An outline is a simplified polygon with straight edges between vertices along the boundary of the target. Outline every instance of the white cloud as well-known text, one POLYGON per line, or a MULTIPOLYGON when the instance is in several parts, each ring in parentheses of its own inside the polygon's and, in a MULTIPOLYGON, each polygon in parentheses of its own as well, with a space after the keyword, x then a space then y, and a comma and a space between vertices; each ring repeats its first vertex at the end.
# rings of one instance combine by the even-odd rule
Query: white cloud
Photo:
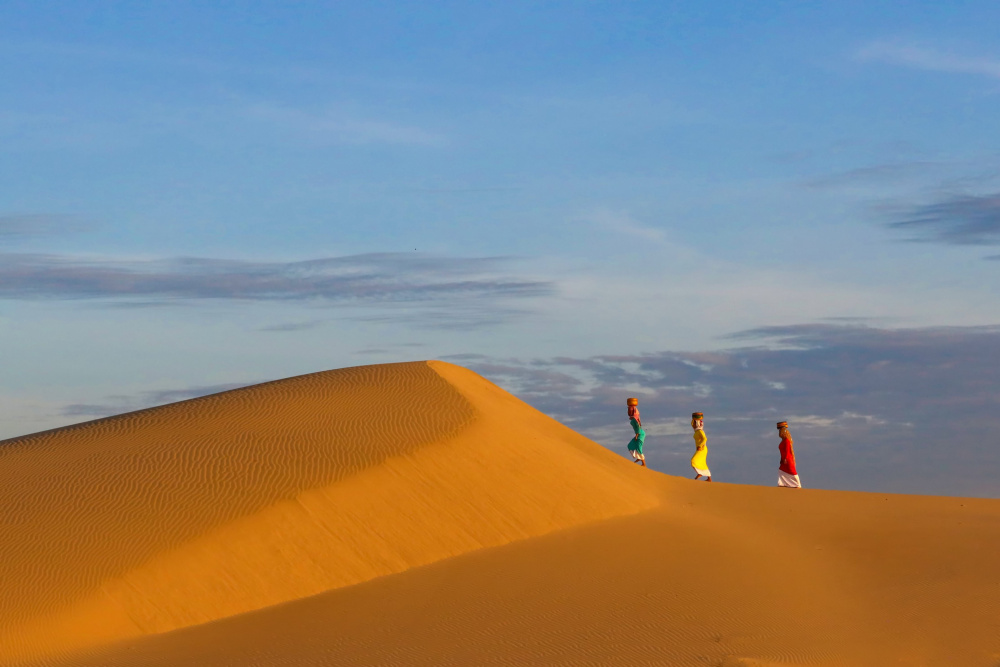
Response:
POLYGON ((306 140, 324 143, 346 144, 434 145, 443 143, 445 139, 441 135, 410 125, 400 124, 379 119, 363 118, 335 106, 329 106, 315 110, 309 110, 267 103, 249 105, 244 111, 247 118, 253 121, 267 124, 279 131, 293 134, 306 140))
POLYGON ((963 73, 981 75, 1000 79, 1000 59, 985 57, 972 57, 953 54, 914 45, 882 41, 878 41, 859 49, 855 57, 862 61, 873 61, 905 66, 929 71, 963 73))
POLYGON ((887 421, 879 418, 873 415, 866 415, 848 411, 842 412, 842 418, 846 420, 861 421, 869 425, 884 425, 890 423, 887 421))
POLYGON ((845 411, 837 418, 831 418, 814 415, 792 415, 786 419, 793 425, 821 428, 847 428, 858 423, 862 423, 868 426, 883 426, 892 423, 896 425, 913 426, 905 422, 891 422, 873 415, 868 415, 850 411, 845 411))
POLYGON ((667 234, 661 229, 642 224, 625 212, 600 209, 581 217, 596 227, 618 234, 632 237, 656 243, 667 243, 667 234))
POLYGON ((686 359, 682 359, 681 362, 686 365, 696 368, 704 372, 711 372, 714 366, 713 364, 701 363, 686 359))
POLYGON ((829 428, 837 424, 837 419, 824 417, 816 415, 792 415, 786 418, 791 427, 799 426, 823 428, 829 428))

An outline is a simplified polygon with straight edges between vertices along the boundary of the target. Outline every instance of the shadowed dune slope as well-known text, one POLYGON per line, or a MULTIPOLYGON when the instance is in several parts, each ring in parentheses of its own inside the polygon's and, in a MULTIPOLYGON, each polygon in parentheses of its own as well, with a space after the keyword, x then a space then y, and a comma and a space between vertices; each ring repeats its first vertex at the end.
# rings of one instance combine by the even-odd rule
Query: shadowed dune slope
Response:
POLYGON ((472 372, 440 361, 349 368, 293 378, 0 442, 0 662, 8 664, 200 624, 324 592, 482 549, 649 509, 660 499, 622 459, 547 417, 472 372))

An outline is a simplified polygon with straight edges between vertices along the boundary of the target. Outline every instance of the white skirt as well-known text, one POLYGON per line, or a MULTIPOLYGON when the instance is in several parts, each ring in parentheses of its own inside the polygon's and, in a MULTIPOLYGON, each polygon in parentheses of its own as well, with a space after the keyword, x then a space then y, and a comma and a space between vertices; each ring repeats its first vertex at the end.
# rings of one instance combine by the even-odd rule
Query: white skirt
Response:
POLYGON ((801 488, 802 487, 799 475, 792 475, 779 470, 778 483, 778 487, 801 488))
POLYGON ((693 468, 698 475, 709 477, 711 476, 711 473, 709 469, 707 469, 693 468))

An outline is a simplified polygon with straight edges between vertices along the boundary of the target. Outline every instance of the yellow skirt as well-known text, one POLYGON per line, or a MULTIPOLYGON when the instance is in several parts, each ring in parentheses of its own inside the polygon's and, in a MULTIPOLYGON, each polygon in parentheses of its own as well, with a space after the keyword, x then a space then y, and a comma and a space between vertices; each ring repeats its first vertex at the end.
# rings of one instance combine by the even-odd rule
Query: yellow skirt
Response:
POLYGON ((694 470, 700 474, 704 475, 708 475, 710 474, 707 462, 707 445, 701 449, 697 450, 691 459, 691 465, 694 470))

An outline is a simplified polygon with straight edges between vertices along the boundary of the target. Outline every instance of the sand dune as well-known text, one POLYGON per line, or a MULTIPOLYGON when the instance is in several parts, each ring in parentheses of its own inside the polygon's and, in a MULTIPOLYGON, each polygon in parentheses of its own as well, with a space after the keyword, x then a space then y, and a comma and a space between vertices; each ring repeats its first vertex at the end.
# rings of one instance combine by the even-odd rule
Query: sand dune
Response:
POLYGON ((633 473, 611 454, 463 368, 432 362, 356 368, 317 374, 247 388, 10 441, 0 448, 0 508, 7 526, 0 551, 1 655, 16 659, 189 626, 345 586, 463 553, 651 507, 656 496, 635 483, 633 473))
POLYGON ((754 667, 788 665, 1000 665, 1000 580, 996 560, 1000 523, 997 501, 774 489, 708 484, 650 475, 664 504, 636 515, 612 519, 469 554, 256 612, 104 649, 63 664, 169 666, 191 660, 202 665, 319 665, 342 664, 415 665, 714 665, 754 667))
POLYGON ((69 665, 596 664, 784 665, 795 664, 1000 665, 1000 501, 778 489, 692 482, 643 470, 558 424, 468 370, 438 362, 363 367, 303 376, 4 442, 0 449, 0 512, 5 528, 0 544, 0 663, 69 665))

